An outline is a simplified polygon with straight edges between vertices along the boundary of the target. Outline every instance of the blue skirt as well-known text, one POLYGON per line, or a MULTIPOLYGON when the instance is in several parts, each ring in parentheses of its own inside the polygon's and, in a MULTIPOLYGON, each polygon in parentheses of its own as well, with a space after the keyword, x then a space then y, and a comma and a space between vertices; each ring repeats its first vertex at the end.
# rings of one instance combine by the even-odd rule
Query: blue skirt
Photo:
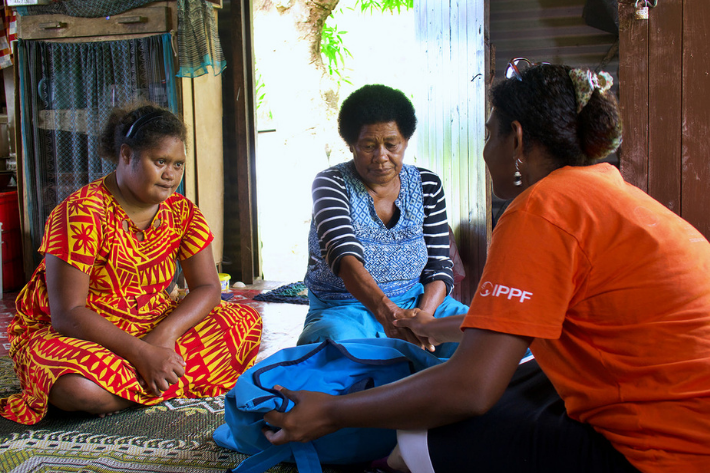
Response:
MULTIPOLYGON (((365 306, 355 299, 343 301, 323 301, 309 291, 310 307, 304 324, 304 328, 298 340, 298 345, 321 342, 327 339, 336 340, 345 340, 367 338, 387 338, 383 327, 365 306)), ((424 291, 423 284, 417 284, 405 294, 390 299, 398 306, 403 309, 411 309, 416 308, 424 291)), ((434 314, 434 318, 439 318, 468 313, 468 307, 447 295, 434 314)), ((453 353, 458 345, 457 343, 445 343, 437 347, 435 354, 441 358, 449 358, 453 353)))

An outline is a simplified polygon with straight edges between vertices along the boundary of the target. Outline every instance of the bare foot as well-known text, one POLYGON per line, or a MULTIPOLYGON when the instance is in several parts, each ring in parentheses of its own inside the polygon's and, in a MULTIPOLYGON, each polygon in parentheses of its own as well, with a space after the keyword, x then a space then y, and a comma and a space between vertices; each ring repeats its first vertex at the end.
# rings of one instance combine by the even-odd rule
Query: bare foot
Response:
POLYGON ((111 412, 98 414, 98 417, 101 418, 107 417, 112 415, 117 414, 121 412, 126 409, 122 409, 124 410, 119 410, 111 412))

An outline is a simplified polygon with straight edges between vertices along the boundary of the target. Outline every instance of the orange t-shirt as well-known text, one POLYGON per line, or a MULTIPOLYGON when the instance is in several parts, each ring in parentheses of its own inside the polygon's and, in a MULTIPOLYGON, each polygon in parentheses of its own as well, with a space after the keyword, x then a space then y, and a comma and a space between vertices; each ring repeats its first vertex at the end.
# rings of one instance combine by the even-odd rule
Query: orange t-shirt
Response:
POLYGON ((530 349, 562 398, 571 418, 593 425, 642 472, 710 472, 710 244, 696 229, 637 188, 624 182, 617 169, 605 163, 592 166, 559 168, 520 195, 511 204, 497 224, 479 287, 462 326, 535 337, 530 349))

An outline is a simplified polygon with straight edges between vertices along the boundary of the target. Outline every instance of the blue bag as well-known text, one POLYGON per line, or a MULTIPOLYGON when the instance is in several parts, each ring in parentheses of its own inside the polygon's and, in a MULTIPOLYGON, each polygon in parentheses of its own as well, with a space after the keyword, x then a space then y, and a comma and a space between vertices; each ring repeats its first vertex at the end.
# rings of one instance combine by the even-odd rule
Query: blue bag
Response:
POLYGON ((299 473, 321 473, 321 464, 350 464, 367 462, 387 456, 396 445, 396 431, 388 429, 354 428, 342 429, 308 443, 293 442, 278 446, 272 445, 261 432, 266 423, 262 418, 265 413, 274 409, 285 413, 295 405, 281 393, 271 388, 277 384, 291 390, 317 391, 335 395, 347 394, 387 384, 442 362, 437 357, 406 341, 386 338, 339 341, 328 341, 284 349, 261 361, 241 375, 235 386, 225 397, 225 423, 217 428, 213 435, 215 442, 220 446, 253 456, 245 460, 232 471, 242 473, 260 473, 283 461, 296 463, 299 473))

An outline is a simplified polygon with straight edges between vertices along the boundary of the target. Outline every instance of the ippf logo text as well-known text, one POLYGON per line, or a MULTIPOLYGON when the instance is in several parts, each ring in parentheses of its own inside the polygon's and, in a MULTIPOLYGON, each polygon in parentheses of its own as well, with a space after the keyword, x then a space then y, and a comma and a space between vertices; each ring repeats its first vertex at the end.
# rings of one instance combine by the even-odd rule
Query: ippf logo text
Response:
POLYGON ((518 300, 521 304, 526 300, 530 300, 533 293, 516 288, 513 288, 499 284, 494 284, 486 280, 481 286, 479 292, 482 297, 492 296, 490 297, 505 297, 509 300, 518 300))

